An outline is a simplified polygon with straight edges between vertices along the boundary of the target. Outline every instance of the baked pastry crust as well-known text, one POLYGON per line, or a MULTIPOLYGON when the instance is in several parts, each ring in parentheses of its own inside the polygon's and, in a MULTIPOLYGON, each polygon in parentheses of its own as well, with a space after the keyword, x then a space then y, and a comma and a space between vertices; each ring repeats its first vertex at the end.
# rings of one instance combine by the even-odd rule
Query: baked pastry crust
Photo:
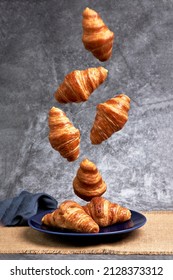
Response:
POLYGON ((74 126, 67 117, 65 113, 60 109, 55 107, 52 107, 49 112, 49 119, 48 119, 50 131, 49 132, 49 141, 52 147, 61 154, 61 156, 65 158, 69 161, 74 161, 79 157, 80 149, 80 133, 79 129, 75 128, 74 126))
POLYGON ((106 190, 106 184, 103 180, 101 175, 98 170, 95 164, 86 158, 80 164, 80 166, 75 177, 73 181, 73 188, 76 195, 84 200, 88 201, 92 199, 93 197, 97 196, 101 196, 106 190))
POLYGON ((83 18, 82 22, 83 30, 82 42, 83 42, 85 48, 92 53, 95 57, 101 61, 105 61, 109 59, 111 57, 112 53, 113 44, 114 38, 114 33, 111 31, 109 29, 103 21, 99 14, 94 10, 91 9, 87 7, 83 12, 83 18))
POLYGON ((93 92, 96 89, 104 82, 107 77, 108 71, 108 70, 103 67, 99 66, 101 67, 93 68, 89 68, 85 70, 76 70, 66 75, 63 82, 60 85, 55 93, 55 99, 60 103, 82 102, 87 101, 89 97, 93 92))
POLYGON ((122 129, 127 121, 128 119, 128 112, 130 108, 130 99, 127 95, 123 94, 114 97, 110 99, 103 103, 98 104, 95 119, 92 128, 90 132, 90 137, 92 144, 99 144, 108 139, 114 133, 122 129))
POLYGON ((109 226, 116 223, 124 222, 130 219, 131 218, 131 214, 130 210, 126 208, 119 205, 120 204, 113 203, 106 199, 102 197, 94 197, 96 198, 92 198, 92 200, 84 206, 83 207, 87 214, 91 216, 94 220, 100 227, 104 227, 109 226))
POLYGON ((71 230, 77 232, 95 233, 99 232, 99 227, 91 217, 84 210, 79 204, 74 201, 70 200, 65 200, 67 201, 62 202, 56 210, 51 213, 46 214, 42 219, 42 223, 48 226, 58 228, 71 230))

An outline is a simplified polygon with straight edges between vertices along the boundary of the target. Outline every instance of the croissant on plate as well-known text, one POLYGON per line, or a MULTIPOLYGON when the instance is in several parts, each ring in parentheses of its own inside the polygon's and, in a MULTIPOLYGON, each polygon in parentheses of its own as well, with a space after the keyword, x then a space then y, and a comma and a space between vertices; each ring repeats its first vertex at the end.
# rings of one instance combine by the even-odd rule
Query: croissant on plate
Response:
POLYGON ((109 29, 105 24, 98 13, 95 11, 87 7, 83 12, 83 19, 82 23, 83 29, 83 33, 82 40, 85 48, 92 53, 95 57, 101 61, 105 61, 109 59, 111 57, 112 53, 113 43, 114 37, 114 33, 111 31, 109 29))
POLYGON ((116 223, 124 222, 130 219, 131 218, 131 214, 130 210, 126 208, 119 205, 120 204, 113 203, 106 199, 102 197, 93 197, 91 201, 84 206, 83 207, 87 214, 91 216, 96 223, 101 227, 104 227, 112 225, 116 223))
POLYGON ((114 133, 122 129, 128 119, 128 112, 130 108, 130 99, 127 95, 123 94, 122 94, 110 99, 103 103, 100 103, 97 107, 96 116, 92 128, 90 132, 90 137, 92 144, 99 144, 109 138, 114 133))
POLYGON ((82 102, 87 101, 92 92, 102 84, 105 80, 107 78, 108 70, 103 67, 99 66, 101 67, 93 68, 89 68, 85 70, 76 70, 66 75, 66 76, 64 80, 58 88, 56 92, 55 93, 55 99, 60 103, 78 102, 82 102))
POLYGON ((49 112, 49 119, 48 119, 50 131, 49 132, 49 141, 52 147, 60 153, 62 157, 66 158, 69 161, 74 161, 79 157, 80 149, 79 147, 80 143, 80 131, 76 128, 74 126, 67 117, 65 113, 60 109, 55 107, 52 107, 49 112))
POLYGON ((51 213, 46 214, 42 219, 42 223, 48 226, 58 228, 71 230, 77 232, 95 233, 99 232, 99 227, 96 223, 84 210, 79 204, 71 200, 67 200, 63 202, 62 202, 56 210, 51 213))
POLYGON ((95 164, 89 160, 88 159, 84 159, 80 164, 80 166, 77 172, 76 176, 73 181, 73 188, 76 195, 86 201, 90 201, 93 197, 97 196, 101 196, 106 190, 106 184, 103 180, 95 164))

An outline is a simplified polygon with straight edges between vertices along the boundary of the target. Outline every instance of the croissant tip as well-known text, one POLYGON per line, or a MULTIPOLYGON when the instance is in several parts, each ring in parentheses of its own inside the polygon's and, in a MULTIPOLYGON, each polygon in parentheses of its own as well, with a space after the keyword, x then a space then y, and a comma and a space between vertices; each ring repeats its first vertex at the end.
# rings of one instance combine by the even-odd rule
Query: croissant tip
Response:
POLYGON ((83 14, 87 13, 85 14, 91 13, 89 14, 93 13, 91 14, 96 14, 98 13, 94 10, 88 7, 86 7, 83 12, 83 14))
MULTIPOLYGON (((123 98, 127 100, 129 103, 131 100, 129 96, 128 96, 124 93, 120 93, 118 96, 123 98)), ((114 96, 115 99, 117 96, 114 96)))
POLYGON ((103 71, 108 72, 108 69, 104 68, 106 67, 100 66, 99 67, 99 68, 105 70, 103 71))
POLYGON ((49 112, 49 114, 53 113, 54 112, 61 112, 62 110, 54 106, 52 107, 51 108, 49 112))
POLYGON ((57 107, 53 106, 52 106, 50 110, 54 110, 59 109, 57 107))
POLYGON ((106 74, 107 73, 108 75, 108 70, 107 69, 103 67, 106 74))
POLYGON ((108 74, 108 70, 102 66, 99 66, 98 68, 102 73, 105 77, 105 80, 108 74))
POLYGON ((90 167, 94 168, 95 166, 96 165, 87 158, 84 158, 80 163, 80 168, 85 168, 90 167))

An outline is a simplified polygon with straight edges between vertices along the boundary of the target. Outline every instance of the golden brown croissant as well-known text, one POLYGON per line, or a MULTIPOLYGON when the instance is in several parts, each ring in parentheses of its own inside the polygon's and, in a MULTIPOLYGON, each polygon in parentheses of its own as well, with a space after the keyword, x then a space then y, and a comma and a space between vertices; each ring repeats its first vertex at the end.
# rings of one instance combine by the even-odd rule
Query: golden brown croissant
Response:
POLYGON ((111 57, 112 53, 113 43, 114 37, 114 33, 108 29, 108 28, 103 21, 100 16, 97 12, 89 8, 86 8, 83 12, 83 19, 82 23, 83 29, 83 33, 82 40, 85 47, 88 51, 91 51, 94 56, 101 61, 105 61, 109 59, 111 57))
POLYGON ((119 222, 124 222, 130 219, 131 217, 131 213, 129 209, 123 207, 118 204, 114 203, 112 203, 108 200, 102 197, 94 197, 96 198, 92 198, 92 200, 84 206, 83 207, 87 214, 91 216, 96 223, 101 227, 105 227, 119 222))
POLYGON ((76 176, 73 181, 73 188, 76 195, 84 200, 88 201, 92 199, 93 197, 97 196, 101 196, 106 190, 106 185, 101 176, 95 164, 87 159, 84 159, 80 164, 80 166, 77 172, 76 176))
POLYGON ((99 66, 101 67, 93 68, 89 68, 85 70, 76 70, 66 75, 65 79, 64 80, 55 93, 55 98, 59 103, 80 102, 87 101, 92 92, 97 88, 104 82, 107 77, 108 70, 103 67, 99 66))
POLYGON ((121 94, 103 103, 101 103, 97 106, 97 110, 95 120, 92 128, 90 133, 90 137, 92 144, 99 144, 109 138, 113 133, 118 131, 122 129, 128 119, 128 112, 130 108, 130 99, 127 95, 123 94, 121 94))
POLYGON ((79 204, 75 202, 70 200, 67 200, 62 203, 59 206, 56 210, 51 213, 46 214, 42 219, 42 223, 48 226, 65 229, 71 230, 77 232, 95 233, 99 232, 99 227, 91 217, 84 210, 79 204))
POLYGON ((76 128, 73 125, 67 117, 63 111, 58 108, 54 107, 52 107, 49 112, 49 126, 50 130, 49 135, 49 140, 52 147, 60 153, 62 157, 66 158, 68 161, 72 161, 76 160, 79 156, 80 148, 79 150, 80 138, 80 131, 76 128))

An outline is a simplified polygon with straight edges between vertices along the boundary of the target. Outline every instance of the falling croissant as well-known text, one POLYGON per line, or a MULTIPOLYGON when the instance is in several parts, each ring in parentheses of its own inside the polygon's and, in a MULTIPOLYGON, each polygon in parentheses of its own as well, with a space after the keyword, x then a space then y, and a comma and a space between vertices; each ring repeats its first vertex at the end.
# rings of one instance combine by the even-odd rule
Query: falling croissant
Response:
POLYGON ((49 135, 49 141, 52 147, 60 153, 62 157, 66 158, 69 161, 74 161, 79 157, 80 149, 79 147, 80 143, 80 131, 76 128, 73 125, 67 117, 65 113, 61 110, 59 108, 53 107, 52 107, 49 112, 49 126, 50 130, 49 135))
POLYGON ((77 232, 95 233, 99 232, 99 227, 96 223, 91 217, 91 216, 86 213, 82 207, 77 203, 71 200, 67 200, 63 202, 62 202, 56 210, 51 213, 46 214, 42 219, 42 223, 48 226, 58 228, 71 230, 77 232))
POLYGON ((66 75, 65 79, 64 80, 55 93, 55 99, 60 103, 78 102, 82 102, 87 101, 92 92, 102 84, 105 80, 107 78, 108 70, 101 66, 97 68, 89 68, 85 70, 76 70, 66 75))
POLYGON ((104 227, 112 225, 116 223, 124 222, 130 219, 131 218, 131 214, 130 210, 115 203, 112 203, 108 200, 102 197, 94 197, 96 198, 92 198, 92 200, 84 206, 83 207, 87 214, 91 216, 96 223, 101 227, 104 227))
POLYGON ((77 172, 76 176, 73 181, 73 188, 76 195, 86 201, 90 201, 93 197, 97 196, 101 196, 106 190, 106 185, 101 176, 95 164, 89 160, 88 159, 84 159, 80 164, 80 166, 77 172))
POLYGON ((128 119, 128 112, 130 108, 130 99, 127 95, 123 94, 121 94, 117 96, 108 100, 104 103, 97 105, 97 110, 95 120, 93 124, 93 126, 90 133, 90 137, 92 144, 99 144, 101 143, 110 137, 114 133, 122 129, 128 119))
POLYGON ((113 43, 114 37, 114 33, 111 31, 109 29, 105 24, 98 13, 90 8, 86 8, 83 12, 83 19, 82 23, 83 29, 83 33, 82 40, 85 47, 88 51, 92 52, 92 53, 95 57, 101 61, 105 61, 109 59, 111 57, 112 53, 113 43))

